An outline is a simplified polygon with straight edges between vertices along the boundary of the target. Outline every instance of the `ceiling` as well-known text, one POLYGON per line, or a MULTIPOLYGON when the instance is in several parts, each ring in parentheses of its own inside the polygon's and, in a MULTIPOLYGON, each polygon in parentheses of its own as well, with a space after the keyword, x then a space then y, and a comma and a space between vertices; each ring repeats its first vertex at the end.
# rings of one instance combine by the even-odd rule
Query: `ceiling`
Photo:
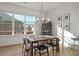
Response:
MULTIPOLYGON (((41 9, 41 2, 11 2, 9 3, 15 4, 21 6, 30 8, 36 10, 40 11, 41 9)), ((58 7, 63 4, 65 3, 62 2, 43 2, 42 1, 43 11, 48 11, 54 8, 58 7)))

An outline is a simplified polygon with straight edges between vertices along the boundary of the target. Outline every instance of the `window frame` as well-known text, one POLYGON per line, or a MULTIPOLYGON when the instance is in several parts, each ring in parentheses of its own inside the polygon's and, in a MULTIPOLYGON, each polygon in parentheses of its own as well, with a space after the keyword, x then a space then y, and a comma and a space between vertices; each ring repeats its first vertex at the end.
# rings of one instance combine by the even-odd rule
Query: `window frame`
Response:
MULTIPOLYGON (((1 31, 0 32, 5 32, 6 33, 7 32, 11 32, 11 34, 3 34, 7 36, 12 35, 12 18, 11 18, 11 31, 6 30, 6 32, 5 30, 1 31)), ((4 11, 0 11, 0 13, 5 13, 3 14, 10 13, 13 15, 13 13, 4 11)), ((10 24, 10 23, 6 23, 6 24, 10 24)), ((0 36, 4 36, 2 35, 0 35, 0 36)))
MULTIPOLYGON (((15 14, 22 15, 24 15, 24 31, 23 29, 24 33, 23 34, 17 34, 19 35, 27 35, 25 29, 26 31, 25 27, 26 25, 25 21, 26 23, 26 16, 33 16, 31 15, 27 15, 20 13, 13 12, 0 10, 0 12, 5 13, 11 13, 12 15, 12 30, 10 32, 13 34, 9 35, 5 35, 7 34, 1 35, 0 36, 11 36, 18 35, 16 34, 15 33, 15 14)), ((34 30, 32 34, 34 34, 34 31, 36 30, 34 30)), ((35 18, 36 20, 36 16, 34 16, 35 18)), ((34 27, 34 23, 33 21, 33 25, 34 27)))

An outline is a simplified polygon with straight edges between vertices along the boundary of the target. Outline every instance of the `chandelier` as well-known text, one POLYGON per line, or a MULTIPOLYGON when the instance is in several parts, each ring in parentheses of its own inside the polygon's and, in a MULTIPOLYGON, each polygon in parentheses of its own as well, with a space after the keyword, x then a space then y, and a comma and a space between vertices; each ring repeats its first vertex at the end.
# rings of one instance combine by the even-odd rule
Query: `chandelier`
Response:
POLYGON ((43 22, 45 20, 44 11, 43 2, 41 2, 41 9, 40 14, 40 18, 43 22))
POLYGON ((37 21, 42 20, 40 21, 45 22, 50 21, 50 20, 46 15, 44 10, 44 6, 43 2, 41 2, 40 7, 40 18, 37 18, 37 21))
POLYGON ((50 21, 50 19, 45 15, 43 2, 41 2, 41 9, 40 14, 40 18, 43 22, 50 21))

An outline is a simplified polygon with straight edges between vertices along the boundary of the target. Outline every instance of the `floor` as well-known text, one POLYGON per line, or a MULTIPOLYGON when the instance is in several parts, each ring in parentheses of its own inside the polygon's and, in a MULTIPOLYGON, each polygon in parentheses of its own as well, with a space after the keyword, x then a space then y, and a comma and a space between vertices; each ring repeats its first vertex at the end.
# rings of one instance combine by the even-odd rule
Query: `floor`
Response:
MULTIPOLYGON (((0 56, 22 56, 22 44, 18 44, 18 45, 9 46, 5 47, 0 47, 0 56)), ((78 51, 70 48, 65 47, 65 48, 61 46, 60 47, 60 55, 58 56, 78 56, 78 51)), ((49 55, 52 56, 53 56, 51 46, 49 49, 49 55)))

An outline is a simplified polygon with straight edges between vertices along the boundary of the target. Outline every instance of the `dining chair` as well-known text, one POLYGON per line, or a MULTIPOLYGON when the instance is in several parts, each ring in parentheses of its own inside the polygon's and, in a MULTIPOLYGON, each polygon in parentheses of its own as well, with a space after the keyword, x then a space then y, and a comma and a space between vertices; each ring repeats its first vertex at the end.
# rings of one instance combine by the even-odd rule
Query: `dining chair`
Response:
POLYGON ((52 46, 53 56, 55 53, 56 50, 56 54, 59 53, 60 53, 59 43, 59 39, 52 39, 54 40, 50 40, 48 44, 50 45, 48 46, 52 46))
MULTIPOLYGON (((23 38, 23 42, 22 55, 24 55, 25 56, 27 52, 27 55, 31 54, 30 53, 30 43, 28 38, 23 38)), ((33 45, 34 53, 35 55, 37 51, 37 49, 36 42, 35 41, 33 45)))
POLYGON ((47 42, 46 44, 47 40, 44 44, 44 41, 38 41, 37 44, 37 48, 39 51, 39 55, 41 56, 43 54, 47 53, 49 56, 48 46, 47 42), (46 52, 43 51, 46 50, 46 52))
POLYGON ((23 38, 23 43, 22 54, 23 55, 25 56, 26 54, 27 51, 27 56, 29 54, 30 50, 30 46, 29 42, 27 38, 23 38))

